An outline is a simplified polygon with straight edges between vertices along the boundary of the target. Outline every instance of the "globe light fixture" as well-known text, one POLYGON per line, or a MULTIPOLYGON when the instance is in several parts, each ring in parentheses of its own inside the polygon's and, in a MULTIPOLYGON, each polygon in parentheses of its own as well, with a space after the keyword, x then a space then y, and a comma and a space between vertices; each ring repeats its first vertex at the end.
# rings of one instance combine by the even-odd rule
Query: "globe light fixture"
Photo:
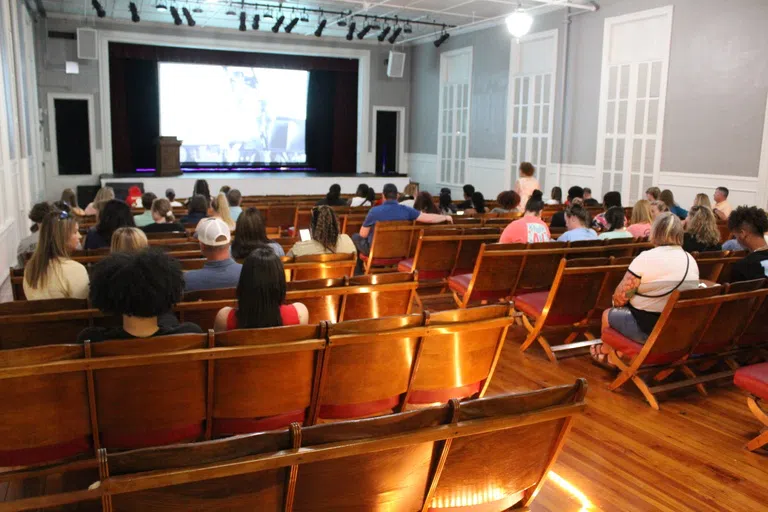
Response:
POLYGON ((532 16, 521 10, 517 10, 511 14, 506 18, 506 25, 511 35, 518 39, 528 34, 532 27, 534 21, 532 16))

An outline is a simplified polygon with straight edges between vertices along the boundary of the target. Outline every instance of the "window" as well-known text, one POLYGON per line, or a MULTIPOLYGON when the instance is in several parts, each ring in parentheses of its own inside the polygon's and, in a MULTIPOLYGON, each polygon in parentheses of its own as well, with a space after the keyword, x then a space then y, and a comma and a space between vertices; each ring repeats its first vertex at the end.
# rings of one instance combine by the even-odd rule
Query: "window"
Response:
POLYGON ((472 63, 472 48, 442 53, 440 68, 440 93, 439 138, 438 142, 439 166, 438 183, 452 185, 464 185, 467 180, 466 169, 467 165, 472 63))

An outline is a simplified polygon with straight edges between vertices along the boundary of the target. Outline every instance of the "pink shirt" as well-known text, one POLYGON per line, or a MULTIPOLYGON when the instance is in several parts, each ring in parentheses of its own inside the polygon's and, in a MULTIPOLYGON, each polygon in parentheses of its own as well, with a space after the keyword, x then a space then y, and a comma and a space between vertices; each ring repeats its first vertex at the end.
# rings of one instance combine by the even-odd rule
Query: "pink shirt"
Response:
POLYGON ((530 243, 547 242, 551 240, 549 228, 542 220, 537 217, 531 216, 524 216, 524 217, 509 224, 502 233, 499 242, 502 243, 530 243))
POLYGON ((626 230, 631 233, 634 238, 642 238, 650 236, 651 224, 647 223, 643 223, 639 224, 635 224, 631 225, 626 230))
POLYGON ((520 205, 523 210, 534 190, 540 190, 540 185, 537 179, 533 177, 520 177, 515 184, 514 191, 520 195, 521 199, 520 205))

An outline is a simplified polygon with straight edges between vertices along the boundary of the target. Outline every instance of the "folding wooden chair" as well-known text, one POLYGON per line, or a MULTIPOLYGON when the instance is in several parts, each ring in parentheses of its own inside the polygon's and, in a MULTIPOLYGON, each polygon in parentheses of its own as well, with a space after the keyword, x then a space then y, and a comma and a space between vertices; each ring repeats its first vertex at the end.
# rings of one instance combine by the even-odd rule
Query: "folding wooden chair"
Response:
POLYGON ((721 273, 728 258, 724 251, 712 251, 712 252, 693 253, 692 255, 696 259, 699 270, 699 275, 701 280, 709 281, 714 283, 718 282, 721 273))
MULTIPOLYGON (((342 226, 342 232, 350 236, 359 232, 362 227, 364 221, 368 214, 352 213, 348 214, 344 215, 342 226)), ((358 209, 353 210, 356 212, 358 209)))
POLYGON ((382 272, 397 268, 398 263, 409 258, 411 240, 414 230, 412 221, 388 221, 375 223, 369 255, 359 254, 364 263, 365 273, 382 272))
MULTIPOLYGON (((757 301, 750 317, 746 323, 745 328, 736 341, 736 348, 742 350, 759 349, 768 345, 768 324, 765 320, 768 316, 768 298, 762 298, 757 301)), ((736 286, 735 282, 732 286, 736 286)), ((737 284, 742 286, 742 283, 737 284)))
POLYGON ((301 256, 294 258, 293 262, 285 265, 286 270, 290 270, 291 274, 290 281, 322 279, 350 277, 353 275, 356 263, 356 253, 340 253, 338 254, 325 254, 301 256))
POLYGON ((277 204, 271 204, 267 209, 265 223, 266 227, 278 228, 279 232, 281 232, 293 226, 297 211, 297 206, 294 204, 281 205, 277 204))
POLYGON ((469 274, 457 274, 448 278, 448 287, 453 293, 456 304, 461 308, 465 308, 473 301, 482 301, 497 300, 510 296, 511 291, 515 289, 522 273, 526 259, 525 244, 483 244, 477 257, 473 272, 469 274))
POLYGON ((383 317, 410 314, 416 294, 419 283, 417 274, 405 273, 387 273, 353 277, 349 279, 340 316, 340 321, 383 317))
POLYGON ((722 269, 718 277, 717 281, 719 284, 723 284, 730 283, 731 279, 732 269, 733 265, 739 262, 743 259, 743 256, 734 256, 733 254, 729 254, 729 257, 723 260, 723 264, 722 269))
POLYGON ((309 314, 309 324, 318 323, 323 321, 338 322, 340 317, 344 298, 348 292, 348 288, 346 284, 346 278, 339 278, 335 279, 319 279, 308 281, 294 281, 290 283, 286 298, 286 303, 300 302, 307 307, 309 314))
MULTIPOLYGON (((734 383, 739 387, 749 393, 747 400, 747 404, 750 410, 761 423, 763 424, 764 428, 768 428, 768 413, 764 407, 765 401, 768 401, 768 363, 763 363, 742 368, 735 372, 734 383)), ((763 432, 749 442, 745 447, 751 451, 755 451, 768 444, 768 430, 764 430, 763 432)))

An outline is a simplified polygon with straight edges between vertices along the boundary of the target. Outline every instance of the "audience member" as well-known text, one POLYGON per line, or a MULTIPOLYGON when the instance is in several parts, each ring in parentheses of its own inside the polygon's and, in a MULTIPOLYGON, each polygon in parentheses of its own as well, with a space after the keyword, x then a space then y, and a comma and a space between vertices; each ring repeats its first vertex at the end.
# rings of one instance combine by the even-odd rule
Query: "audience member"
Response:
POLYGON ((165 194, 166 200, 167 198, 170 203, 171 207, 180 207, 184 206, 180 202, 175 200, 176 195, 174 189, 170 188, 169 188, 165 190, 165 194))
POLYGON ((659 188, 654 186, 655 187, 651 187, 646 190, 646 199, 650 202, 658 201, 660 199, 661 191, 659 188))
POLYGON ((483 194, 477 191, 472 194, 472 207, 465 210, 465 215, 482 215, 486 213, 485 201, 483 194))
POLYGON ((360 184, 357 189, 355 196, 350 200, 349 205, 351 207, 359 207, 366 206, 370 207, 373 203, 368 196, 370 188, 365 184, 360 184))
POLYGON ((600 204, 597 200, 592 197, 592 192, 590 188, 585 187, 583 190, 583 206, 588 207, 593 207, 600 206, 600 204))
POLYGON ((69 208, 70 213, 76 216, 80 217, 85 215, 85 211, 80 208, 78 204, 77 197, 73 189, 67 188, 62 191, 60 202, 67 204, 69 208))
POLYGON ((597 240, 598 236, 596 232, 588 227, 590 224, 590 217, 588 211, 584 207, 579 204, 573 204, 565 209, 566 228, 569 230, 557 239, 558 242, 565 242, 582 241, 597 240))
POLYGON ((765 235, 768 230, 768 218, 765 211, 756 207, 741 206, 732 211, 728 219, 728 226, 738 243, 750 252, 745 258, 732 266, 731 275, 731 282, 746 281, 768 277, 768 246, 765 235))
POLYGON ((124 202, 131 208, 139 208, 141 205, 141 197, 143 193, 139 186, 134 185, 129 187, 128 191, 127 196, 124 202))
POLYGON ((401 197, 400 198, 399 203, 405 206, 413 207, 416 197, 419 192, 419 188, 417 184, 413 183, 409 183, 405 188, 401 197))
POLYGON ((451 215, 457 213, 457 208, 452 201, 451 192, 449 188, 442 188, 440 193, 438 209, 440 214, 451 215))
MULTIPOLYGON (((568 189, 567 203, 572 205, 578 198, 580 204, 583 204, 584 188, 577 186, 573 186, 568 189)), ((553 215, 550 221, 550 228, 565 228, 566 226, 565 211, 559 211, 553 215)))
POLYGON ((112 187, 103 187, 97 192, 93 201, 86 206, 84 213, 88 216, 93 216, 98 215, 97 204, 103 202, 115 199, 114 191, 112 187))
POLYGON ((280 257, 284 256, 284 250, 280 244, 269 239, 267 235, 266 228, 260 213, 257 209, 252 207, 245 210, 240 216, 236 224, 236 234, 235 239, 232 245, 232 256, 238 260, 244 260, 258 245, 264 245, 269 247, 280 257))
POLYGON ((235 223, 237 221, 242 212, 241 204, 242 198, 241 192, 237 189, 232 189, 227 192, 226 197, 228 202, 230 213, 231 218, 235 223))
POLYGON ((464 201, 457 206, 457 209, 462 211, 468 209, 473 208, 472 201, 472 196, 475 191, 475 187, 470 184, 464 184, 463 189, 464 201))
POLYGON ((368 201, 368 205, 364 205, 367 206, 374 206, 378 202, 376 199, 376 195, 375 191, 373 187, 369 187, 367 197, 368 201))
POLYGON ((260 245, 245 260, 236 291, 238 302, 237 309, 226 307, 220 310, 215 320, 214 329, 219 332, 228 330, 277 327, 287 325, 308 324, 309 314, 306 306, 300 303, 286 304, 286 284, 284 267, 279 257, 269 248, 260 245))
POLYGON ((145 233, 141 229, 134 227, 125 227, 117 229, 113 234, 111 240, 110 253, 120 252, 136 253, 150 246, 145 233))
POLYGON ((76 250, 81 240, 77 221, 67 213, 53 210, 44 215, 40 227, 39 241, 30 259, 26 264, 23 279, 23 289, 28 300, 36 300, 62 298, 86 299, 88 295, 89 278, 86 268, 80 263, 70 259, 70 254, 76 250))
POLYGON ((666 205, 670 212, 677 216, 682 220, 685 220, 688 214, 687 210, 684 209, 677 204, 674 199, 674 196, 671 190, 666 189, 661 192, 659 199, 661 201, 666 205))
POLYGON ((310 225, 310 232, 311 240, 297 242, 287 254, 292 257, 321 254, 349 254, 356 253, 356 247, 349 236, 340 232, 338 219, 332 208, 328 206, 316 206, 311 210, 310 225))
POLYGON ((554 186, 551 191, 551 195, 550 199, 545 202, 545 205, 550 205, 550 206, 562 204, 562 190, 559 186, 554 186))
MULTIPOLYGON (((626 337, 638 343, 645 343, 658 320, 672 293, 676 290, 696 289, 699 284, 699 271, 696 261, 682 247, 684 232, 681 221, 669 211, 658 216, 653 223, 650 240, 656 248, 640 253, 632 262, 627 273, 613 294, 613 308, 606 310, 603 315, 603 327, 609 326, 626 337)), ((592 356, 600 363, 606 363, 608 347, 603 345, 592 346, 592 356)))
POLYGON ((492 209, 490 213, 497 214, 518 213, 518 207, 520 203, 520 197, 515 191, 502 191, 497 197, 498 206, 492 209))
POLYGON ((157 197, 154 193, 150 192, 145 192, 141 197, 141 201, 144 212, 138 215, 134 215, 134 222, 137 227, 143 227, 150 224, 154 222, 151 211, 151 207, 153 202, 157 197))
POLYGON ((715 191, 713 197, 715 204, 713 208, 713 211, 718 220, 728 220, 730 215, 733 210, 732 206, 728 203, 729 189, 725 187, 718 187, 715 191))
POLYGON ((432 196, 429 192, 423 191, 418 194, 414 204, 413 208, 422 213, 436 214, 440 213, 437 207, 432 196))
POLYGON ((101 211, 98 218, 98 224, 87 231, 84 248, 91 249, 108 248, 111 244, 111 239, 114 231, 121 227, 135 227, 134 219, 130 208, 125 202, 114 199, 106 202, 101 211))
POLYGON ((534 176, 535 172, 535 168, 530 162, 522 162, 519 167, 519 177, 514 186, 514 191, 521 197, 521 204, 527 204, 534 191, 539 190, 541 187, 538 180, 534 176))
POLYGON ((546 242, 551 240, 549 228, 540 218, 544 204, 542 199, 543 193, 539 190, 534 190, 525 207, 525 213, 523 217, 509 224, 502 233, 499 242, 502 243, 529 243, 546 242))
POLYGON ((235 230, 235 221, 232 219, 229 208, 229 203, 226 194, 221 191, 212 202, 213 216, 223 221, 231 230, 235 230))
POLYGON ((196 181, 194 185, 192 197, 196 195, 201 195, 205 199, 206 205, 206 214, 212 198, 209 186, 207 181, 201 179, 196 181))
POLYGON ((720 233, 717 227, 717 221, 711 209, 705 206, 694 206, 691 209, 684 225, 685 231, 683 247, 687 252, 699 252, 718 251, 722 250, 722 246, 720 242, 720 233))
POLYGON ((26 261, 26 254, 30 254, 34 252, 39 240, 41 225, 44 218, 54 210, 49 202, 42 202, 34 205, 30 211, 28 217, 33 223, 30 228, 31 234, 20 241, 17 247, 17 268, 24 268, 26 261))
POLYGON ((702 193, 700 193, 695 196, 694 202, 692 206, 704 206, 710 209, 712 209, 712 207, 709 198, 706 194, 702 193))
POLYGON ((645 199, 641 199, 634 204, 628 230, 634 238, 649 238, 654 216, 651 210, 651 203, 645 199))
MULTIPOLYGON (((609 227, 609 224, 606 218, 606 214, 609 209, 614 207, 623 208, 622 203, 621 194, 616 191, 612 191, 605 194, 603 200, 603 204, 604 212, 596 216, 592 223, 594 228, 599 231, 607 231, 609 227)), ((625 225, 629 224, 625 219, 625 225)))
POLYGON ((184 233, 185 231, 183 224, 175 222, 175 218, 172 211, 171 202, 165 198, 156 198, 151 205, 151 213, 154 222, 142 228, 145 233, 177 232, 184 233))
POLYGON ((199 221, 208 216, 208 202, 204 196, 199 194, 191 197, 188 202, 187 207, 187 215, 181 218, 180 222, 185 225, 190 224, 196 225, 199 221))
POLYGON ((192 291, 225 288, 234 288, 239 280, 242 265, 234 261, 230 254, 231 232, 228 226, 218 218, 205 218, 198 223, 195 232, 203 255, 207 260, 202 269, 186 272, 186 282, 185 291, 192 291))
POLYGON ((598 238, 604 240, 623 238, 633 238, 633 235, 629 232, 625 226, 626 219, 624 209, 620 207, 614 206, 609 209, 604 216, 608 228, 600 234, 598 238))
POLYGON ((90 327, 80 332, 78 342, 98 342, 110 340, 145 338, 178 334, 203 333, 200 327, 191 323, 180 323, 169 313, 182 296, 184 281, 180 263, 159 250, 145 250, 137 253, 115 253, 96 264, 94 268, 90 294, 92 304, 105 314, 122 316, 122 325, 118 327, 90 327))
POLYGON ((220 189, 219 193, 221 194, 222 193, 226 196, 229 192, 231 189, 232 188, 228 185, 223 185, 220 189))
POLYGON ((659 200, 655 200, 650 202, 651 214, 654 221, 656 217, 662 213, 670 211, 665 203, 659 200))
POLYGON ((341 198, 341 187, 337 184, 331 185, 327 194, 325 198, 320 200, 316 202, 316 206, 324 205, 333 206, 347 206, 347 201, 341 198))

